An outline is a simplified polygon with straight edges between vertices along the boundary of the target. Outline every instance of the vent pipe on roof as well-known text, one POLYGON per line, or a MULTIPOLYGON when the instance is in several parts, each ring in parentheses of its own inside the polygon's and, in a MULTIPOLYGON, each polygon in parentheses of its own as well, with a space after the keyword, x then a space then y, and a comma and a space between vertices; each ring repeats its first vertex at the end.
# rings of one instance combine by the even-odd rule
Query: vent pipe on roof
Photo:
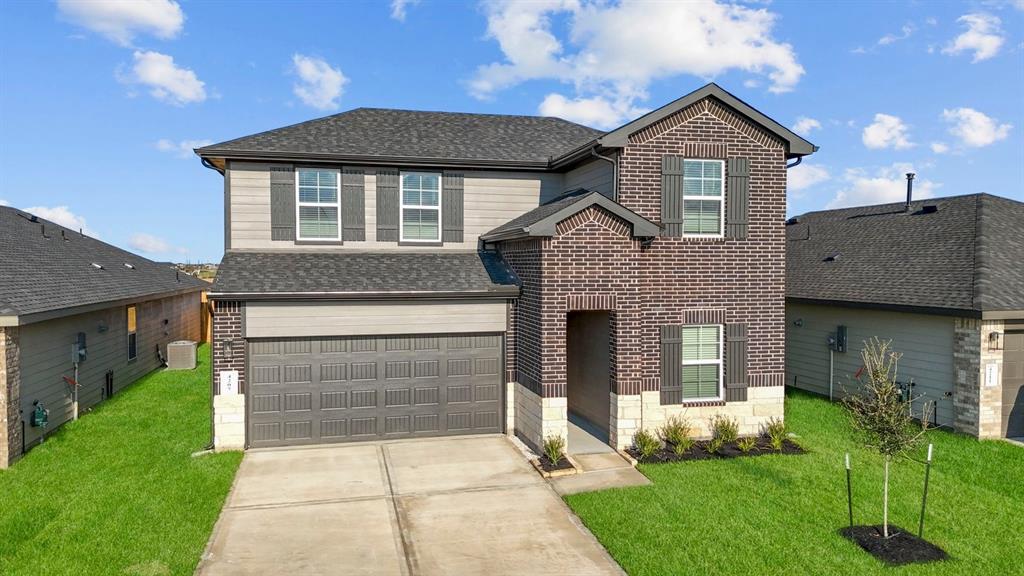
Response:
POLYGON ((906 197, 905 212, 909 212, 912 200, 912 193, 913 181, 915 177, 915 173, 906 173, 907 185, 907 192, 906 197))

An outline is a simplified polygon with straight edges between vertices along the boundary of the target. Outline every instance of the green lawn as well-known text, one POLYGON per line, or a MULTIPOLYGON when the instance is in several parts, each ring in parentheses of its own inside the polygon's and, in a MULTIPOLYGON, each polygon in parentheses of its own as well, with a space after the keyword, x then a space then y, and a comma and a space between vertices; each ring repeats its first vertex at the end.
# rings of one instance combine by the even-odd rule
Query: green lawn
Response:
MULTIPOLYGON (((935 447, 925 537, 944 548, 954 559, 948 562, 893 569, 885 566, 836 533, 847 521, 845 478, 842 462, 844 452, 850 451, 854 466, 855 523, 881 524, 881 459, 854 446, 843 410, 821 399, 794 392, 786 400, 786 422, 811 454, 639 466, 654 485, 569 496, 566 501, 618 561, 631 575, 700 574, 849 574, 853 575, 956 574, 1003 575, 1024 573, 1024 448, 1000 441, 980 441, 953 433, 934 431, 928 434, 935 447)), ((921 465, 904 460, 892 469, 890 522, 916 530, 924 471, 921 465)))
POLYGON ((199 366, 192 372, 157 371, 144 378, 73 423, 69 423, 7 471, 0 471, 0 574, 131 574, 142 575, 191 574, 198 562, 229 489, 242 454, 225 453, 194 458, 189 454, 204 448, 209 442, 210 419, 209 348, 201 347, 199 366))

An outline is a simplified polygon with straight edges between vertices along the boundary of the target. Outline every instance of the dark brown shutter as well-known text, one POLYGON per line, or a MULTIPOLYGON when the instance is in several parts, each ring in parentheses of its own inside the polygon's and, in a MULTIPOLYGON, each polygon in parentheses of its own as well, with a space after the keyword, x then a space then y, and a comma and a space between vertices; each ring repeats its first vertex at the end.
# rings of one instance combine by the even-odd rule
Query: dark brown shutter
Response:
POLYGON ((271 239, 285 241, 295 240, 295 226, 296 216, 295 174, 294 167, 289 164, 271 164, 270 169, 271 199, 271 239))
POLYGON ((362 169, 346 167, 342 169, 341 211, 342 235, 342 241, 365 241, 365 175, 362 169))
POLYGON ((662 160, 661 209, 661 217, 664 236, 679 237, 683 236, 683 158, 676 156, 664 156, 662 160))
POLYGON ((747 400, 747 326, 743 324, 727 324, 725 328, 725 402, 743 402, 747 400))
POLYGON ((727 184, 726 193, 725 236, 731 238, 746 238, 748 230, 749 194, 749 162, 747 158, 730 158, 727 163, 727 184))
POLYGON ((661 344, 660 349, 661 362, 660 397, 662 405, 682 404, 682 326, 674 325, 661 326, 660 333, 661 344))
POLYGON ((384 242, 399 242, 399 222, 400 214, 399 191, 399 171, 395 169, 381 169, 377 171, 376 187, 376 207, 377 241, 384 242))
POLYGON ((442 242, 463 242, 464 234, 464 175, 460 173, 450 173, 446 172, 443 177, 442 190, 442 220, 443 227, 442 242))

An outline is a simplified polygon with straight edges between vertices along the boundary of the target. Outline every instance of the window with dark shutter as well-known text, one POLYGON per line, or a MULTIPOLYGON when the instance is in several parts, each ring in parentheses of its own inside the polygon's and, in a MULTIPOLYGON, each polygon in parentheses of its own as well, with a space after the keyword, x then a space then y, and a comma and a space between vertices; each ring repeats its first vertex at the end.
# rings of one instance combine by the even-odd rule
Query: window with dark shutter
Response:
POLYGON ((660 340, 661 372, 660 397, 662 405, 678 404, 682 403, 682 345, 682 326, 665 325, 660 328, 660 340))
POLYGON ((399 234, 400 205, 399 200, 399 171, 395 169, 381 169, 377 171, 376 188, 376 214, 377 232, 376 239, 380 242, 399 242, 399 234))
POLYGON ((661 217, 663 228, 662 235, 672 237, 681 237, 683 232, 683 158, 676 156, 663 156, 662 161, 661 208, 661 217))
POLYGON ((733 238, 746 238, 748 233, 749 191, 749 162, 747 158, 729 158, 727 172, 726 226, 726 237, 733 238))
POLYGON ((725 401, 730 402, 743 402, 747 400, 747 326, 743 324, 727 324, 726 328, 725 345, 726 372, 725 401))
POLYGON ((363 169, 346 167, 342 171, 342 194, 341 198, 342 232, 342 241, 365 241, 365 175, 363 169))
POLYGON ((461 243, 464 239, 464 174, 445 172, 443 179, 442 191, 443 227, 443 242, 461 243))
POLYGON ((295 174, 293 166, 289 164, 275 164, 270 166, 271 202, 271 239, 283 241, 295 240, 295 225, 296 221, 295 206, 295 174))

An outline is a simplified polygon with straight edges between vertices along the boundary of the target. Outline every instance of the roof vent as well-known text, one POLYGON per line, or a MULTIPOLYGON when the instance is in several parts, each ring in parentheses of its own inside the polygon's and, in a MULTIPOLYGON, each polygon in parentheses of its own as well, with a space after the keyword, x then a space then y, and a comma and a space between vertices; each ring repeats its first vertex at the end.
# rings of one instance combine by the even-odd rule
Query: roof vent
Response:
POLYGON ((925 205, 920 209, 919 214, 932 214, 938 211, 938 205, 925 205))
POLYGON ((795 225, 800 223, 800 221, 799 217, 793 217, 787 220, 786 220, 785 224, 786 226, 795 225))
POLYGON ((838 261, 840 257, 840 253, 837 252, 824 258, 825 263, 826 262, 834 262, 838 261))
POLYGON ((99 270, 103 270, 104 268, 102 265, 94 262, 90 265, 94 268, 99 270))
POLYGON ((124 263, 124 265, 126 268, 134 270, 135 268, 136 267, 132 264, 128 263, 124 263))

